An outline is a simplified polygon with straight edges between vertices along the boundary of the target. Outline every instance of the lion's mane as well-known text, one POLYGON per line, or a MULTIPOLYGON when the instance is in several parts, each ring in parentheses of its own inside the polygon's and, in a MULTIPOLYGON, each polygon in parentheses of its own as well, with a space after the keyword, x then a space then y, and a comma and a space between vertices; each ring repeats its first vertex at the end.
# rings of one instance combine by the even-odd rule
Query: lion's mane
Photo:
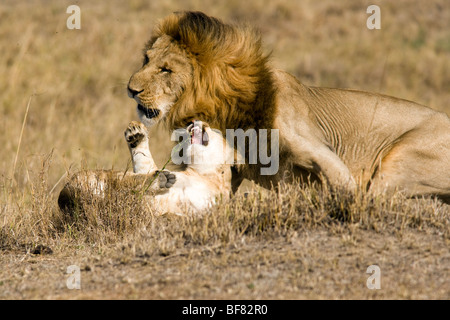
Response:
POLYGON ((149 49, 158 38, 164 35, 168 35, 187 53, 191 60, 193 68, 193 85, 186 89, 166 118, 166 124, 171 128, 184 127, 187 121, 198 119, 209 122, 213 128, 221 129, 223 133, 228 128, 256 129, 263 128, 268 128, 272 127, 275 110, 274 98, 275 92, 272 76, 268 63, 269 55, 264 55, 261 46, 261 38, 258 32, 251 28, 226 24, 218 19, 207 16, 200 12, 182 12, 173 14, 160 22, 146 46, 145 50, 149 49))

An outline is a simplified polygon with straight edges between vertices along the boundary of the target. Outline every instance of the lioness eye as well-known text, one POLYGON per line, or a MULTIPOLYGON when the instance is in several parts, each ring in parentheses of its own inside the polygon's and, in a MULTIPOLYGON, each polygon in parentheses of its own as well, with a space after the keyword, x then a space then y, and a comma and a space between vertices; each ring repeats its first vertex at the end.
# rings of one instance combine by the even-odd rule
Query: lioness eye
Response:
POLYGON ((166 67, 161 67, 160 70, 161 73, 172 73, 172 70, 166 67))

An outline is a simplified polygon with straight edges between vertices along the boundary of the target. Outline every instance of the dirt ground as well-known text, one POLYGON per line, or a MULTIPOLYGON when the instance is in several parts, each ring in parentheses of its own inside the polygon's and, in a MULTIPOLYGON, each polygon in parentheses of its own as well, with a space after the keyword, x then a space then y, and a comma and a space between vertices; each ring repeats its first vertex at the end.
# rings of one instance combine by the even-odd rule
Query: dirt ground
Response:
POLYGON ((240 243, 229 248, 215 247, 181 249, 169 255, 151 255, 133 252, 133 248, 126 247, 109 252, 95 253, 89 248, 59 251, 49 255, 36 255, 28 253, 3 253, 0 265, 0 299, 211 299, 450 299, 450 263, 449 240, 445 240, 439 235, 413 231, 401 235, 381 234, 371 231, 343 231, 339 234, 332 234, 327 230, 317 230, 291 234, 287 237, 260 242, 240 243), (68 289, 66 283, 71 275, 66 272, 69 265, 80 266, 81 289, 68 289), (369 265, 378 265, 380 269, 380 289, 368 289, 367 282, 372 273, 366 273, 369 265))

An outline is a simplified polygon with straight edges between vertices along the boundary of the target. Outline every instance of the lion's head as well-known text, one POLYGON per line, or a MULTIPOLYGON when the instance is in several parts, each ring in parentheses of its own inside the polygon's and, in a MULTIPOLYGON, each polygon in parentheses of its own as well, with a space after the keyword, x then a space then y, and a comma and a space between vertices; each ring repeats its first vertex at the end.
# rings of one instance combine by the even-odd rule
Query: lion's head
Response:
POLYGON ((138 104, 137 108, 138 114, 143 123, 149 126, 166 117, 169 112, 171 107, 177 102, 187 87, 190 87, 192 82, 193 68, 192 64, 186 52, 180 49, 169 36, 165 35, 160 37, 149 47, 144 51, 144 62, 142 68, 131 77, 128 86, 128 93, 130 97, 135 99, 138 104))
POLYGON ((148 126, 163 120, 171 129, 183 127, 194 119, 198 119, 209 122, 211 126, 225 132, 225 128, 250 128, 267 127, 267 118, 273 117, 270 112, 274 94, 271 74, 267 64, 268 57, 262 54, 260 35, 252 29, 226 24, 217 19, 198 12, 184 12, 174 14, 161 21, 144 49, 144 63, 140 70, 131 76, 128 86, 129 96, 135 99, 138 104, 138 114, 142 122, 148 126), (254 116, 258 113, 263 116, 254 116))

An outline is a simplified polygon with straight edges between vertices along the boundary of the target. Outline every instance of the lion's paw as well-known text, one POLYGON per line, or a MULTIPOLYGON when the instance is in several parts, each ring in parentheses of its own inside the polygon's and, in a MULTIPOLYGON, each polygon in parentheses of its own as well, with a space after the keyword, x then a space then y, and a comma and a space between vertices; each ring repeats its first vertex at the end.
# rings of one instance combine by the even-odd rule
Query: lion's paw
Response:
POLYGON ((131 121, 124 133, 126 141, 131 148, 135 148, 136 147, 144 140, 148 137, 148 132, 145 126, 145 125, 140 122, 136 121, 131 121))
POLYGON ((158 171, 159 175, 159 184, 160 188, 169 188, 171 187, 175 184, 176 180, 176 175, 166 170, 162 170, 164 171, 158 171))

